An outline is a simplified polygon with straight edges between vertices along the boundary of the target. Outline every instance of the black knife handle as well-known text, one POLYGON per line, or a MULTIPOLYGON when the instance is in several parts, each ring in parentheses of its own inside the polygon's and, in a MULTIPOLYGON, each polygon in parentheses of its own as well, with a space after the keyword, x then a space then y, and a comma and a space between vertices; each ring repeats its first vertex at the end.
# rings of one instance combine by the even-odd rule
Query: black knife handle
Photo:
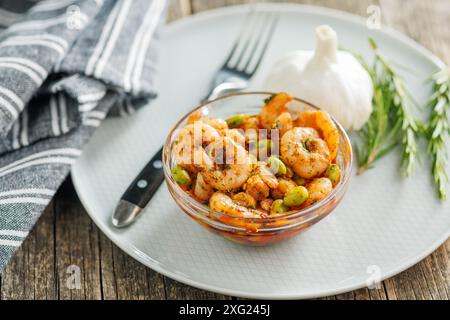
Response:
POLYGON ((163 148, 161 148, 145 166, 125 192, 121 199, 125 200, 134 204, 141 208, 144 208, 156 192, 164 180, 164 174, 162 164, 162 156, 163 148))

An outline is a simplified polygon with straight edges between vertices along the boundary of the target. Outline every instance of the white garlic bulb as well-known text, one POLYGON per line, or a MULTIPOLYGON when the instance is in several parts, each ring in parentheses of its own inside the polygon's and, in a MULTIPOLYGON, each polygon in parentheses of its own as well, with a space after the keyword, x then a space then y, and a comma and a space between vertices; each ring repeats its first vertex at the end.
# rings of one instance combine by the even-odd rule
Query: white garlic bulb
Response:
POLYGON ((315 51, 295 51, 289 53, 274 65, 265 82, 264 88, 269 91, 278 92, 286 92, 292 95, 310 102, 327 111, 347 130, 359 130, 367 121, 372 111, 373 86, 370 76, 358 61, 350 53, 337 50, 338 46, 337 34, 331 27, 324 25, 316 28, 316 46, 315 51))

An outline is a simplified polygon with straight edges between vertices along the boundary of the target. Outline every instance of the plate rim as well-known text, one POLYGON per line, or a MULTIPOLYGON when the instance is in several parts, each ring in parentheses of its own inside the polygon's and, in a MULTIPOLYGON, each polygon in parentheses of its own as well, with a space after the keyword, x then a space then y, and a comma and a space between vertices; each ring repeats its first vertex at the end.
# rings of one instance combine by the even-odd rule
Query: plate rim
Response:
MULTIPOLYGON (((267 299, 305 299, 316 298, 339 294, 367 287, 367 283, 357 283, 332 289, 316 292, 296 294, 273 294, 267 293, 257 294, 243 290, 226 289, 194 280, 187 277, 165 269, 159 264, 143 257, 139 254, 140 250, 127 242, 119 241, 109 225, 98 219, 96 215, 91 213, 87 202, 83 195, 81 184, 77 177, 78 160, 73 166, 70 173, 75 190, 84 208, 99 229, 118 247, 137 261, 163 275, 180 282, 197 288, 220 294, 246 298, 267 299)), ((306 5, 291 3, 259 3, 255 4, 242 4, 208 10, 188 16, 167 24, 162 31, 163 38, 166 33, 175 32, 186 25, 214 18, 218 16, 239 14, 252 7, 257 9, 287 12, 295 12, 321 14, 352 22, 366 27, 364 18, 360 16, 340 10, 319 6, 306 5)), ((414 40, 390 27, 383 25, 377 31, 392 37, 419 53, 434 64, 438 68, 444 68, 446 64, 429 50, 414 40)), ((432 253, 450 237, 450 228, 447 233, 437 240, 426 250, 420 255, 412 257, 398 267, 382 273, 381 282, 400 273, 416 264, 432 253)))

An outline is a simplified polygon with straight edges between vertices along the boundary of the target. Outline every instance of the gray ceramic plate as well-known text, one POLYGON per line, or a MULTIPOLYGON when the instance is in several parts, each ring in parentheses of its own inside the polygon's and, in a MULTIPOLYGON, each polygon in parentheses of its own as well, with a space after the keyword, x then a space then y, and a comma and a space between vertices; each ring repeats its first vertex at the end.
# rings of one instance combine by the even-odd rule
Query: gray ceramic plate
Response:
MULTIPOLYGON (((368 281, 390 277, 408 268, 428 255, 450 236, 450 201, 444 204, 437 202, 426 161, 413 179, 404 180, 398 175, 399 159, 395 153, 387 157, 365 175, 352 177, 347 195, 336 211, 308 231, 292 240, 267 248, 252 248, 236 245, 206 231, 180 211, 170 197, 166 186, 162 186, 138 223, 125 230, 115 230, 110 223, 110 216, 123 191, 152 155, 162 144, 169 130, 206 92, 213 73, 223 61, 237 34, 248 7, 238 6, 202 13, 171 24, 164 30, 160 76, 161 84, 160 97, 149 106, 128 118, 106 120, 73 168, 72 177, 81 200, 93 220, 110 239, 131 256, 151 268, 174 279, 196 287, 230 295, 259 298, 308 298, 335 294, 366 286, 368 281)), ((430 88, 424 85, 425 78, 442 65, 432 54, 409 39, 391 30, 368 30, 363 19, 345 13, 314 7, 269 4, 259 6, 259 10, 279 11, 281 19, 263 66, 254 81, 254 90, 258 88, 270 65, 287 50, 314 48, 314 27, 327 23, 339 33, 340 46, 369 55, 367 38, 372 35, 388 57, 414 69, 414 73, 405 73, 407 82, 419 102, 424 102, 430 88)))

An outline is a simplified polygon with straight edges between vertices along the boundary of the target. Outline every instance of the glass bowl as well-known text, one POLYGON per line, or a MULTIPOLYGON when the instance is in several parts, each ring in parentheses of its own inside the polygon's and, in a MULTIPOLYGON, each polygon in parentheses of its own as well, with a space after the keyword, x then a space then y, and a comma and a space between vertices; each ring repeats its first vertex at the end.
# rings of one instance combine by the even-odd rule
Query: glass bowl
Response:
MULTIPOLYGON (((229 95, 204 103, 187 114, 176 124, 169 134, 164 145, 163 158, 163 165, 166 183, 169 191, 177 205, 189 216, 210 231, 220 235, 226 239, 246 245, 263 246, 286 240, 308 229, 332 212, 340 202, 347 190, 349 178, 351 174, 352 162, 352 152, 350 140, 341 125, 335 121, 340 133, 339 151, 336 161, 341 169, 341 176, 340 180, 329 195, 320 201, 304 209, 297 211, 292 211, 282 216, 263 218, 246 218, 229 215, 215 211, 191 197, 172 179, 171 170, 176 165, 172 153, 173 144, 178 132, 186 123, 189 116, 200 111, 203 115, 221 118, 225 119, 237 113, 243 113, 253 115, 259 113, 265 99, 274 94, 267 92, 247 92, 229 95)), ((303 100, 295 98, 287 105, 293 113, 309 110, 314 110, 318 108, 303 100)))

